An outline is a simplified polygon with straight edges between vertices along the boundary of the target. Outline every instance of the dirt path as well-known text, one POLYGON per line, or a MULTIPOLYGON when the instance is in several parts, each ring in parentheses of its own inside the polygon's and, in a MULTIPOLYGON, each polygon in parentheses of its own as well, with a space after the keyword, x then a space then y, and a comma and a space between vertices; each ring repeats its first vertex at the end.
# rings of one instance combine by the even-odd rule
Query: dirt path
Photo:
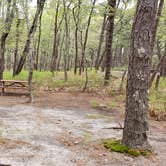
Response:
POLYGON ((3 99, 0 96, 0 105, 4 105, 0 109, 0 132, 1 136, 0 143, 0 148, 1 152, 0 157, 0 163, 10 164, 13 166, 83 166, 155 166, 165 166, 166 160, 165 158, 166 154, 166 132, 165 130, 166 124, 161 122, 151 122, 151 125, 149 135, 150 141, 157 153, 149 158, 140 157, 134 158, 116 153, 106 151, 100 143, 100 138, 121 138, 122 134, 122 130, 117 130, 103 129, 112 126, 117 126, 119 122, 124 122, 118 119, 114 112, 106 113, 88 108, 88 106, 84 107, 79 104, 86 102, 78 99, 75 104, 79 103, 78 108, 75 106, 71 111, 70 106, 67 110, 67 103, 65 108, 57 108, 53 105, 42 107, 36 107, 37 103, 43 99, 38 100, 33 106, 22 104, 25 99, 23 98, 19 99, 20 104, 16 105, 13 99, 18 100, 18 98, 14 98, 6 97, 4 103, 2 104, 1 103, 3 99))

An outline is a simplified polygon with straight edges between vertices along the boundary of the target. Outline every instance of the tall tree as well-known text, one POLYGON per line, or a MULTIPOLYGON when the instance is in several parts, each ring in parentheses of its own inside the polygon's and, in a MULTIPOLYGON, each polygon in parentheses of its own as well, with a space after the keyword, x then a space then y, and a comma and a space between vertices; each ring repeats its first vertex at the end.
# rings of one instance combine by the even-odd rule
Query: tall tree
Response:
POLYGON ((39 26, 38 39, 37 45, 36 58, 35 64, 34 67, 35 65, 35 70, 38 70, 39 58, 40 45, 41 41, 41 36, 42 24, 42 20, 43 10, 40 14, 39 19, 39 26))
POLYGON ((18 62, 18 56, 19 42, 20 34, 19 29, 21 21, 21 19, 19 19, 19 11, 17 5, 16 8, 16 43, 14 53, 14 58, 13 73, 14 76, 14 72, 15 73, 18 62))
POLYGON ((78 73, 77 72, 78 60, 78 36, 79 26, 80 20, 80 16, 81 2, 82 4, 81 0, 78 0, 78 2, 77 7, 76 5, 73 9, 73 15, 75 26, 75 59, 74 70, 74 74, 78 73), (77 8, 77 12, 76 10, 77 8))
POLYGON ((138 0, 136 12, 134 21, 133 26, 131 40, 131 50, 129 58, 128 80, 127 81, 126 104, 126 108, 125 121, 123 133, 123 138, 122 142, 126 145, 133 148, 141 148, 145 149, 149 148, 148 137, 147 139, 148 121, 148 94, 151 63, 152 60, 153 46, 154 31, 157 12, 158 0, 145 0, 147 1, 138 0))
POLYGON ((86 28, 84 42, 82 44, 82 54, 80 66, 80 71, 79 71, 81 75, 82 71, 84 64, 86 56, 85 58, 85 56, 87 43, 88 39, 89 29, 91 22, 92 17, 96 2, 96 0, 93 0, 92 6, 90 12, 88 19, 87 26, 86 28))
POLYGON ((3 74, 4 70, 5 60, 4 56, 5 54, 5 50, 6 40, 8 36, 9 35, 13 20, 14 16, 14 9, 16 4, 16 0, 13 1, 13 4, 11 0, 7 0, 7 11, 5 21, 5 27, 0 39, 0 79, 3 79, 3 74))
POLYGON ((65 1, 66 0, 63 0, 64 13, 65 27, 65 45, 64 60, 64 77, 66 82, 67 80, 67 61, 69 54, 69 47, 70 39, 69 34, 70 36, 69 31, 69 24, 68 26, 69 21, 69 17, 68 16, 71 3, 72 5, 72 0, 70 1, 68 5, 67 4, 65 1))
POLYGON ((111 69, 112 57, 112 47, 113 39, 114 23, 115 14, 116 8, 115 10, 116 6, 116 0, 108 0, 108 10, 107 23, 106 32, 107 30, 106 35, 106 51, 105 56, 106 54, 105 61, 105 65, 106 69, 105 74, 105 80, 104 84, 107 85, 108 85, 110 78, 111 69))
POLYGON ((58 17, 60 4, 60 0, 57 1, 56 10, 55 18, 54 27, 54 40, 53 49, 51 61, 51 66, 50 68, 52 73, 56 70, 56 66, 58 55, 58 17))
POLYGON ((99 68, 100 63, 98 62, 100 62, 101 50, 104 39, 105 31, 106 24, 106 20, 107 16, 106 11, 104 11, 103 20, 101 31, 100 38, 99 39, 99 43, 98 47, 96 60, 95 63, 95 69, 98 70, 99 68))
POLYGON ((33 38, 36 31, 38 21, 39 17, 41 14, 43 10, 44 6, 46 0, 37 0, 37 8, 33 22, 29 31, 28 35, 24 48, 23 53, 19 61, 19 63, 15 72, 14 75, 18 75, 21 71, 25 63, 26 59, 26 58, 28 55, 30 51, 30 46, 32 43, 33 38))

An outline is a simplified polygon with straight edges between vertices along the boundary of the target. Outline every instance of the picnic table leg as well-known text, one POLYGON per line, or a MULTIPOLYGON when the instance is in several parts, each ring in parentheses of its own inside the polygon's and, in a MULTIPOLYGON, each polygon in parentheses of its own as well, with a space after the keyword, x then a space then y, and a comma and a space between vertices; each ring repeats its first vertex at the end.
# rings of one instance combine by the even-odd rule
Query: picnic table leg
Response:
POLYGON ((6 83, 2 82, 2 91, 1 96, 3 96, 5 92, 5 84, 6 83))

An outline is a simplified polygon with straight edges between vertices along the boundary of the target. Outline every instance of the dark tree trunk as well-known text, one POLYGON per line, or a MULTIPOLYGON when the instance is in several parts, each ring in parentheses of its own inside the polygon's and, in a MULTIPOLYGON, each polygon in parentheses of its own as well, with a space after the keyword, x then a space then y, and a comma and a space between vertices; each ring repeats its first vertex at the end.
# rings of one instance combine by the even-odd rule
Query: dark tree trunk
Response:
POLYGON ((105 76, 105 80, 104 84, 107 85, 109 84, 111 70, 112 58, 112 45, 113 39, 114 23, 115 14, 116 8, 115 10, 116 6, 116 0, 108 0, 108 8, 109 12, 108 10, 107 26, 106 31, 107 29, 106 36, 106 56, 105 63, 106 67, 105 76))
POLYGON ((16 7, 17 22, 16 25, 16 44, 14 54, 14 58, 13 73, 13 77, 15 72, 16 72, 16 68, 18 64, 18 55, 19 41, 20 33, 19 32, 19 28, 21 21, 19 18, 18 8, 16 7))
POLYGON ((44 6, 46 0, 37 0, 37 8, 33 22, 28 34, 27 40, 23 51, 23 55, 21 57, 19 61, 19 63, 17 67, 16 72, 15 71, 14 75, 18 75, 21 72, 26 60, 27 55, 28 56, 30 49, 31 41, 32 43, 31 39, 33 39, 34 35, 34 34, 36 31, 38 19, 40 15, 43 10, 44 6))
POLYGON ((56 66, 58 55, 58 16, 59 12, 60 0, 58 0, 57 3, 56 10, 54 28, 54 40, 53 49, 51 61, 51 68, 50 68, 52 73, 56 70, 56 66))
POLYGON ((69 31, 69 19, 68 14, 70 7, 70 6, 72 2, 71 0, 70 2, 67 6, 67 2, 66 4, 65 0, 63 0, 64 13, 65 27, 65 45, 64 60, 64 78, 66 82, 68 80, 67 69, 67 62, 69 55, 69 47, 70 41, 69 36, 70 38, 69 34, 70 36, 69 31))
POLYGON ((102 27, 99 41, 99 44, 97 52, 97 57, 95 63, 95 69, 98 70, 99 70, 99 65, 100 67, 99 62, 101 51, 102 46, 104 39, 105 30, 106 24, 106 16, 107 16, 105 12, 104 15, 102 27))
POLYGON ((39 19, 39 27, 38 40, 37 46, 36 57, 35 66, 34 64, 35 68, 33 69, 38 70, 39 58, 40 45, 41 39, 41 29, 42 27, 41 28, 42 24, 41 20, 42 22, 42 18, 43 10, 40 14, 39 19))
POLYGON ((13 6, 12 3, 12 1, 11 0, 7 0, 7 12, 5 22, 5 29, 0 39, 0 80, 3 79, 3 75, 5 64, 5 58, 4 56, 5 52, 5 48, 6 40, 10 32, 11 27, 14 16, 14 8, 16 4, 16 1, 13 2, 13 6))
POLYGON ((162 67, 165 56, 166 58, 166 53, 164 57, 164 55, 161 57, 159 62, 156 68, 152 74, 150 78, 149 88, 151 88, 154 80, 158 72, 159 73, 160 71, 160 75, 162 71, 162 67))
POLYGON ((145 149, 149 148, 148 137, 147 139, 148 121, 148 95, 149 83, 151 63, 152 59, 153 47, 153 43, 155 23, 157 11, 158 0, 148 0, 146 1, 138 0, 135 18, 133 25, 131 40, 131 52, 129 58, 129 65, 127 85, 126 100, 126 111, 124 129, 123 134, 123 138, 122 143, 132 148, 141 148, 145 149))
POLYGON ((158 27, 161 15, 164 3, 164 0, 156 0, 159 1, 158 9, 157 10, 157 14, 156 12, 157 16, 158 17, 154 17, 156 18, 155 21, 154 27, 152 41, 153 39, 152 43, 152 47, 154 47, 156 38, 157 28, 158 27))
POLYGON ((102 54, 99 60, 98 65, 101 66, 101 65, 104 60, 105 54, 105 49, 102 53, 102 54))
POLYGON ((166 77, 166 42, 165 45, 165 51, 162 59, 161 60, 161 65, 160 74, 162 77, 166 77))
POLYGON ((83 45, 82 50, 82 54, 80 66, 80 72, 79 70, 80 73, 79 74, 81 75, 83 68, 86 57, 85 56, 86 48, 88 39, 89 29, 90 26, 93 13, 96 2, 96 0, 93 0, 92 8, 91 9, 88 20, 86 29, 85 34, 84 42, 83 45))
POLYGON ((60 65, 62 57, 63 46, 65 37, 65 36, 64 32, 63 34, 60 46, 60 52, 59 50, 60 53, 58 59, 57 66, 56 70, 60 71, 60 65))
POLYGON ((78 9, 77 14, 75 10, 77 8, 73 8, 73 16, 75 24, 75 59, 74 70, 74 74, 77 74, 78 58, 78 33, 79 29, 80 17, 79 19, 80 15, 80 12, 81 2, 82 4, 81 0, 78 0, 78 7, 77 11, 78 9))

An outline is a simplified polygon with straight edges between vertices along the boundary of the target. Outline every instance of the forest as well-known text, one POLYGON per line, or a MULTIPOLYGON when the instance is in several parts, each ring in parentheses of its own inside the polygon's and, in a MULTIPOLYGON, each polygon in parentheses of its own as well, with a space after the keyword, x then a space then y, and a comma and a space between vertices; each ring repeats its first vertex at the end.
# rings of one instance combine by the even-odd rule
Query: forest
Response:
POLYGON ((0 99, 0 166, 47 166, 110 166, 165 166, 166 144, 166 31, 166 2, 162 0, 0 0, 0 99))

